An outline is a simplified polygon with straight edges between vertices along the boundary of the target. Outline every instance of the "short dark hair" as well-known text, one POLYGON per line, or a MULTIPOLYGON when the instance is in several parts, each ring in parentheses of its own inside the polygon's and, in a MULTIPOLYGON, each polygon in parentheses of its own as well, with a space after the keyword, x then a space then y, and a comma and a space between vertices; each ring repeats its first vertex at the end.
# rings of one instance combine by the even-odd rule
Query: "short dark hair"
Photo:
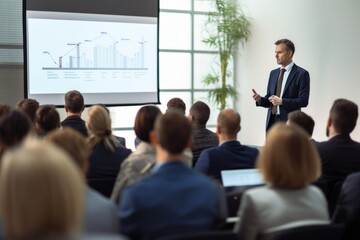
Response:
POLYGON ((186 110, 186 106, 183 100, 179 98, 176 97, 171 99, 167 102, 167 107, 168 111, 170 109, 176 109, 180 111, 185 115, 186 110))
POLYGON ((65 95, 65 108, 69 110, 70 112, 75 113, 81 113, 84 109, 84 100, 83 96, 80 92, 76 90, 74 90, 67 92, 65 95))
POLYGON ((312 117, 311 117, 305 113, 299 110, 295 111, 294 111, 288 114, 288 119, 290 123, 294 123, 301 127, 302 128, 308 133, 310 137, 312 136, 315 124, 315 123, 312 117))
POLYGON ((156 121, 155 128, 158 140, 158 144, 165 150, 172 154, 179 154, 183 152, 187 146, 188 143, 191 138, 191 125, 188 119, 178 111, 174 111, 170 110, 163 115, 158 117, 156 121))
POLYGON ((39 107, 39 103, 37 100, 33 99, 23 99, 16 104, 16 110, 18 110, 26 114, 29 118, 31 122, 34 122, 36 112, 39 107))
POLYGON ((28 117, 23 113, 17 110, 13 110, 8 113, 4 115, 0 118, 0 156, 4 150, 10 147, 12 147, 18 144, 29 134, 32 129, 32 125, 28 117))
POLYGON ((338 133, 343 134, 350 134, 353 130, 355 128, 358 116, 358 106, 353 102, 349 100, 345 99, 339 99, 335 100, 331 108, 330 113, 330 118, 335 129, 338 133))
POLYGON ((287 39, 279 39, 281 40, 277 40, 275 43, 275 45, 284 44, 285 44, 288 49, 292 52, 292 56, 294 55, 295 51, 295 46, 293 42, 291 40, 287 39))
POLYGON ((193 121, 201 126, 205 126, 210 116, 210 110, 209 106, 205 103, 201 101, 197 101, 191 106, 190 110, 190 114, 192 117, 193 121))
POLYGON ((137 137, 141 140, 149 143, 150 141, 150 132, 155 129, 154 128, 155 122, 158 115, 161 115, 161 112, 159 108, 150 104, 139 109, 135 118, 134 130, 136 134, 137 137))
POLYGON ((44 135, 53 130, 58 128, 60 125, 60 117, 58 112, 55 107, 56 106, 50 105, 43 105, 38 108, 38 109, 36 113, 35 122, 37 130, 39 134, 44 135))
POLYGON ((0 104, 0 117, 8 113, 12 110, 11 106, 7 104, 0 104))

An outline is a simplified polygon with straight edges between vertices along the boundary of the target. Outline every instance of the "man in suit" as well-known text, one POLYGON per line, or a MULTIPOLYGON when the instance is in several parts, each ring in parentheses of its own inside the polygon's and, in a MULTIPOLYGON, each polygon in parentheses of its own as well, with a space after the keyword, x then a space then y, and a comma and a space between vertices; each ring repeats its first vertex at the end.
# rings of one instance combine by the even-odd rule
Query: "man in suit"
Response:
POLYGON ((336 207, 335 212, 332 218, 332 223, 341 224, 345 224, 345 235, 344 239, 360 239, 360 173, 353 173, 347 177, 342 186, 337 206, 336 207))
POLYGON ((260 106, 268 108, 266 123, 266 131, 276 122, 281 121, 287 121, 289 113, 296 110, 300 110, 302 107, 306 107, 308 104, 310 88, 310 77, 308 71, 296 65, 292 60, 295 50, 294 43, 287 39, 281 39, 275 42, 275 55, 277 62, 281 67, 277 69, 272 70, 270 74, 267 89, 267 94, 263 97, 260 95, 253 89, 253 98, 256 102, 256 106, 260 106))
POLYGON ((358 107, 354 102, 344 99, 336 99, 331 108, 329 117, 327 123, 326 133, 329 138, 328 140, 317 144, 317 146, 322 162, 322 175, 320 179, 321 181, 325 181, 331 186, 334 182, 344 181, 349 174, 360 171, 360 143, 352 140, 350 134, 353 130, 355 128, 358 116, 358 107))
POLYGON ((159 116, 155 124, 155 136, 156 148, 157 164, 153 169, 153 173, 125 189, 121 198, 118 213, 121 224, 121 232, 133 240, 142 239, 157 239, 166 236, 189 233, 208 231, 215 227, 216 223, 222 220, 226 217, 224 211, 223 198, 220 198, 219 191, 214 182, 190 169, 182 162, 184 149, 191 144, 191 125, 187 118, 178 111, 167 111, 163 116, 159 116), (219 206, 223 207, 221 212, 219 206))
POLYGON ((83 136, 87 137, 88 135, 87 129, 85 123, 85 121, 81 119, 81 115, 85 107, 84 103, 84 99, 82 95, 79 91, 75 90, 74 90, 67 92, 65 95, 65 109, 67 116, 67 118, 61 122, 62 127, 70 127, 80 132, 83 136))
POLYGON ((210 110, 209 106, 205 103, 201 101, 197 101, 192 105, 190 109, 190 113, 188 117, 192 125, 192 144, 191 149, 193 156, 193 166, 195 166, 198 159, 201 153, 205 149, 210 148, 218 145, 219 143, 217 135, 213 132, 206 128, 206 124, 210 116, 210 110))
POLYGON ((216 129, 220 144, 220 146, 215 147, 203 150, 195 166, 196 170, 205 174, 221 182, 221 170, 240 169, 255 168, 255 161, 258 154, 258 149, 242 145, 237 140, 237 135, 241 128, 240 124, 241 120, 240 116, 234 109, 226 109, 221 111, 218 117, 216 129))

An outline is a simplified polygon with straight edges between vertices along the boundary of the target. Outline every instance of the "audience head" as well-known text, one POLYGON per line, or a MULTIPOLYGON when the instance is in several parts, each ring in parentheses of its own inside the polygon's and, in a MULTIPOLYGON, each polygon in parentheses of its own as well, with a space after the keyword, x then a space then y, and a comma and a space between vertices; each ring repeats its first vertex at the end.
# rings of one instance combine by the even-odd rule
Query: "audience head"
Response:
POLYGON ((47 134, 49 132, 55 129, 60 128, 61 124, 60 123, 60 117, 58 112, 55 107, 56 106, 50 105, 41 105, 36 112, 35 121, 35 126, 38 134, 43 136, 47 134))
POLYGON ((305 187, 319 178, 321 170, 320 159, 318 153, 313 143, 309 139, 308 134, 301 128, 295 125, 286 125, 282 123, 276 123, 269 131, 267 135, 266 142, 258 158, 257 164, 265 181, 269 183, 272 187, 287 189, 297 189, 305 187))
POLYGON ((65 94, 65 109, 67 113, 81 114, 84 109, 85 108, 83 95, 78 91, 77 90, 73 90, 68 92, 65 94))
POLYGON ((358 105, 353 102, 346 99, 338 99, 336 100, 335 100, 332 106, 330 111, 330 115, 328 121, 327 132, 327 136, 329 136, 330 132, 329 134, 330 129, 328 128, 333 128, 333 133, 346 135, 350 134, 353 130, 355 128, 358 116, 358 105))
POLYGON ((8 113, 12 110, 11 106, 7 104, 0 104, 0 117, 8 113))
POLYGON ((190 121, 196 124, 197 125, 205 127, 208 120, 210 116, 210 110, 209 106, 205 103, 201 101, 197 101, 192 105, 190 109, 190 113, 189 117, 190 121))
POLYGON ((296 124, 305 130, 309 135, 310 138, 312 136, 315 123, 312 117, 311 117, 305 113, 299 110, 298 110, 288 114, 288 119, 287 123, 291 125, 292 124, 296 124))
POLYGON ((62 149, 70 155, 78 167, 85 173, 88 168, 88 161, 91 151, 91 150, 87 142, 85 137, 77 131, 71 128, 58 129, 60 130, 53 131, 46 135, 45 140, 52 143, 62 149))
POLYGON ((17 110, 13 110, 0 118, 0 157, 4 151, 9 148, 15 146, 21 142, 30 133, 32 129, 32 125, 28 117, 24 114, 17 110))
POLYGON ((237 135, 241 128, 240 124, 241 120, 239 113, 232 109, 225 109, 220 112, 217 119, 217 131, 218 135, 221 135, 227 139, 236 139, 237 135))
POLYGON ((107 111, 102 106, 98 105, 94 105, 89 109, 86 121, 86 126, 88 130, 90 135, 89 138, 89 142, 91 146, 94 146, 101 141, 104 141, 105 145, 109 150, 114 151, 114 146, 115 142, 114 142, 112 134, 111 121, 110 117, 107 111))
POLYGON ((154 129, 155 121, 158 116, 162 114, 159 108, 155 106, 151 105, 147 105, 140 108, 135 118, 134 130, 136 134, 136 135, 140 140, 145 142, 150 143, 150 134, 154 129))
POLYGON ((183 100, 179 98, 174 98, 170 99, 167 103, 167 110, 172 109, 176 109, 178 110, 185 115, 186 110, 186 106, 183 100))
POLYGON ((157 137, 158 144, 162 150, 164 150, 170 154, 174 155, 183 153, 184 149, 190 146, 191 140, 191 125, 187 118, 178 111, 167 111, 165 114, 158 117, 155 124, 155 129, 157 137))
POLYGON ((33 99, 23 99, 16 104, 16 110, 18 110, 21 112, 25 113, 26 117, 27 115, 31 121, 32 122, 34 122, 36 112, 39 107, 39 103, 37 100, 33 99))
POLYGON ((38 140, 32 139, 25 142, 21 147, 13 149, 5 154, 1 164, 0 173, 0 207, 2 222, 6 234, 9 239, 38 239, 42 237, 55 236, 67 236, 79 233, 83 216, 84 192, 84 184, 79 171, 69 159, 69 156, 62 151, 51 144, 38 140))

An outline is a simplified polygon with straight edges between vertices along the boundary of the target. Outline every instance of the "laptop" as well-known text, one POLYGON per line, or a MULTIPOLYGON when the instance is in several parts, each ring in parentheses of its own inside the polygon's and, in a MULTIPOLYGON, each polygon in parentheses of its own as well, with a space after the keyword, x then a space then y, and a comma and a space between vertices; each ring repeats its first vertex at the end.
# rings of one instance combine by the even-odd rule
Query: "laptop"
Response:
POLYGON ((221 176, 224 188, 225 187, 246 186, 259 185, 264 184, 264 182, 262 178, 258 169, 240 169, 236 170, 225 170, 221 171, 221 176))

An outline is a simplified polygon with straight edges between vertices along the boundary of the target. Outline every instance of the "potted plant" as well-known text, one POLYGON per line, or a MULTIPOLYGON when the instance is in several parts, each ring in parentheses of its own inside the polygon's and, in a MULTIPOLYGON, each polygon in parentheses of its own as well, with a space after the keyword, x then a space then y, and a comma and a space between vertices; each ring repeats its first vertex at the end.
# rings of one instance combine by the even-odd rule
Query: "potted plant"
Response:
POLYGON ((228 78, 233 72, 228 70, 229 61, 232 59, 237 52, 239 44, 244 45, 250 35, 250 22, 248 17, 244 14, 236 0, 210 0, 214 6, 213 10, 207 13, 206 28, 208 36, 202 41, 207 45, 217 50, 219 59, 219 69, 214 71, 206 75, 203 81, 206 86, 213 85, 217 86, 213 89, 209 90, 209 98, 215 102, 220 108, 222 111, 226 106, 226 101, 227 97, 232 97, 236 99, 238 94, 235 88, 227 83, 228 78))

